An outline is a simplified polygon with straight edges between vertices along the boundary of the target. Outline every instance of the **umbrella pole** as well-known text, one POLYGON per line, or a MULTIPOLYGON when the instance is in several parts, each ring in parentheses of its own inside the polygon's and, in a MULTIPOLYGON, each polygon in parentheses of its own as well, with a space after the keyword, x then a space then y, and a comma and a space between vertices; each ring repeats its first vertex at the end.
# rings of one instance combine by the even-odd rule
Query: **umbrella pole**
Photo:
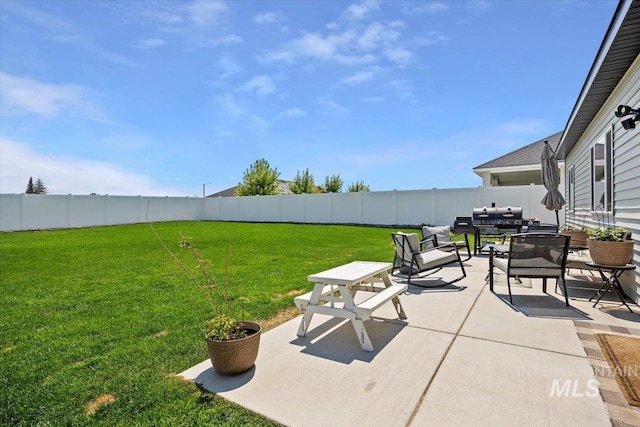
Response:
POLYGON ((557 224, 559 227, 559 217, 558 210, 555 210, 555 212, 557 224))

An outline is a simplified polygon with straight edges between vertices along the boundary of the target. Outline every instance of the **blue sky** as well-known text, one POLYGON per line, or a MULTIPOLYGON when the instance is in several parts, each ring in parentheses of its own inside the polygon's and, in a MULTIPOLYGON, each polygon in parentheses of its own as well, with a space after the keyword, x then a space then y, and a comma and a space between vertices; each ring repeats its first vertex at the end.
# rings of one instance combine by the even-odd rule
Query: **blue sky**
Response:
POLYGON ((263 157, 288 180, 308 168, 319 185, 327 176, 339 174, 346 186, 361 179, 374 191, 469 187, 482 185, 471 168, 563 129, 614 13, 617 2, 602 0, 580 1, 248 1, 73 0, 23 1, 0 0, 0 193, 23 193, 30 176, 43 179, 51 194, 98 194, 201 196, 203 182, 210 193, 236 185, 252 162, 263 157))

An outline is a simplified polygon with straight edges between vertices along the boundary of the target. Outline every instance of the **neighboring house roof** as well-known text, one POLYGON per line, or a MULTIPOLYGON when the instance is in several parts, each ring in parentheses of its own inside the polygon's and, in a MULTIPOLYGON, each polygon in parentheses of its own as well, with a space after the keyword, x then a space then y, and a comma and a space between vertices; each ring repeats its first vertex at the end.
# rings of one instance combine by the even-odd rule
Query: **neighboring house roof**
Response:
MULTIPOLYGON (((223 190, 219 192, 205 196, 209 198, 218 197, 236 197, 236 190, 237 186, 235 186, 230 188, 223 190)), ((291 194, 289 187, 290 181, 279 180, 279 185, 280 194, 291 194)))
POLYGON ((640 0, 621 0, 618 6, 608 29, 569 118, 557 152, 558 158, 563 160, 566 156, 570 152, 611 94, 640 52, 640 0))
POLYGON ((485 169, 493 169, 507 167, 531 165, 541 165, 541 155, 545 140, 548 140, 550 146, 555 151, 562 135, 562 131, 559 132, 499 157, 482 164, 473 168, 474 171, 485 169))
POLYGON ((235 186, 230 188, 205 196, 209 198, 220 197, 232 197, 236 196, 236 195, 235 191, 237 186, 235 186))

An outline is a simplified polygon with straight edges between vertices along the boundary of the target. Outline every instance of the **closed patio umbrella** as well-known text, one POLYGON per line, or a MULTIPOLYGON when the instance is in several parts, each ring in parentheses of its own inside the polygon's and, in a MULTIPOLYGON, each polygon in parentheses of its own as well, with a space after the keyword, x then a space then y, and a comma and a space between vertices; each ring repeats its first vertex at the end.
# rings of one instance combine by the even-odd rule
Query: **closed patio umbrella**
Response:
POLYGON ((541 202, 549 210, 554 210, 556 214, 556 221, 559 226, 559 220, 558 211, 564 206, 565 201, 562 195, 558 189, 560 181, 559 176, 557 160, 554 151, 549 145, 546 139, 541 158, 541 175, 543 184, 547 190, 547 192, 541 202))

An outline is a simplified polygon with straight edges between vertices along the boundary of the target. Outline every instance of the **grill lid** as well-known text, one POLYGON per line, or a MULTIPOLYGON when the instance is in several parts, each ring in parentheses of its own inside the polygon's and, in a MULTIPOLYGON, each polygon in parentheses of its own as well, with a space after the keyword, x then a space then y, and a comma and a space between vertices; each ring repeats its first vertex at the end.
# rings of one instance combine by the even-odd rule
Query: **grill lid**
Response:
POLYGON ((508 206, 506 207, 490 207, 474 208, 472 219, 474 225, 522 225, 522 207, 514 207, 508 206))

